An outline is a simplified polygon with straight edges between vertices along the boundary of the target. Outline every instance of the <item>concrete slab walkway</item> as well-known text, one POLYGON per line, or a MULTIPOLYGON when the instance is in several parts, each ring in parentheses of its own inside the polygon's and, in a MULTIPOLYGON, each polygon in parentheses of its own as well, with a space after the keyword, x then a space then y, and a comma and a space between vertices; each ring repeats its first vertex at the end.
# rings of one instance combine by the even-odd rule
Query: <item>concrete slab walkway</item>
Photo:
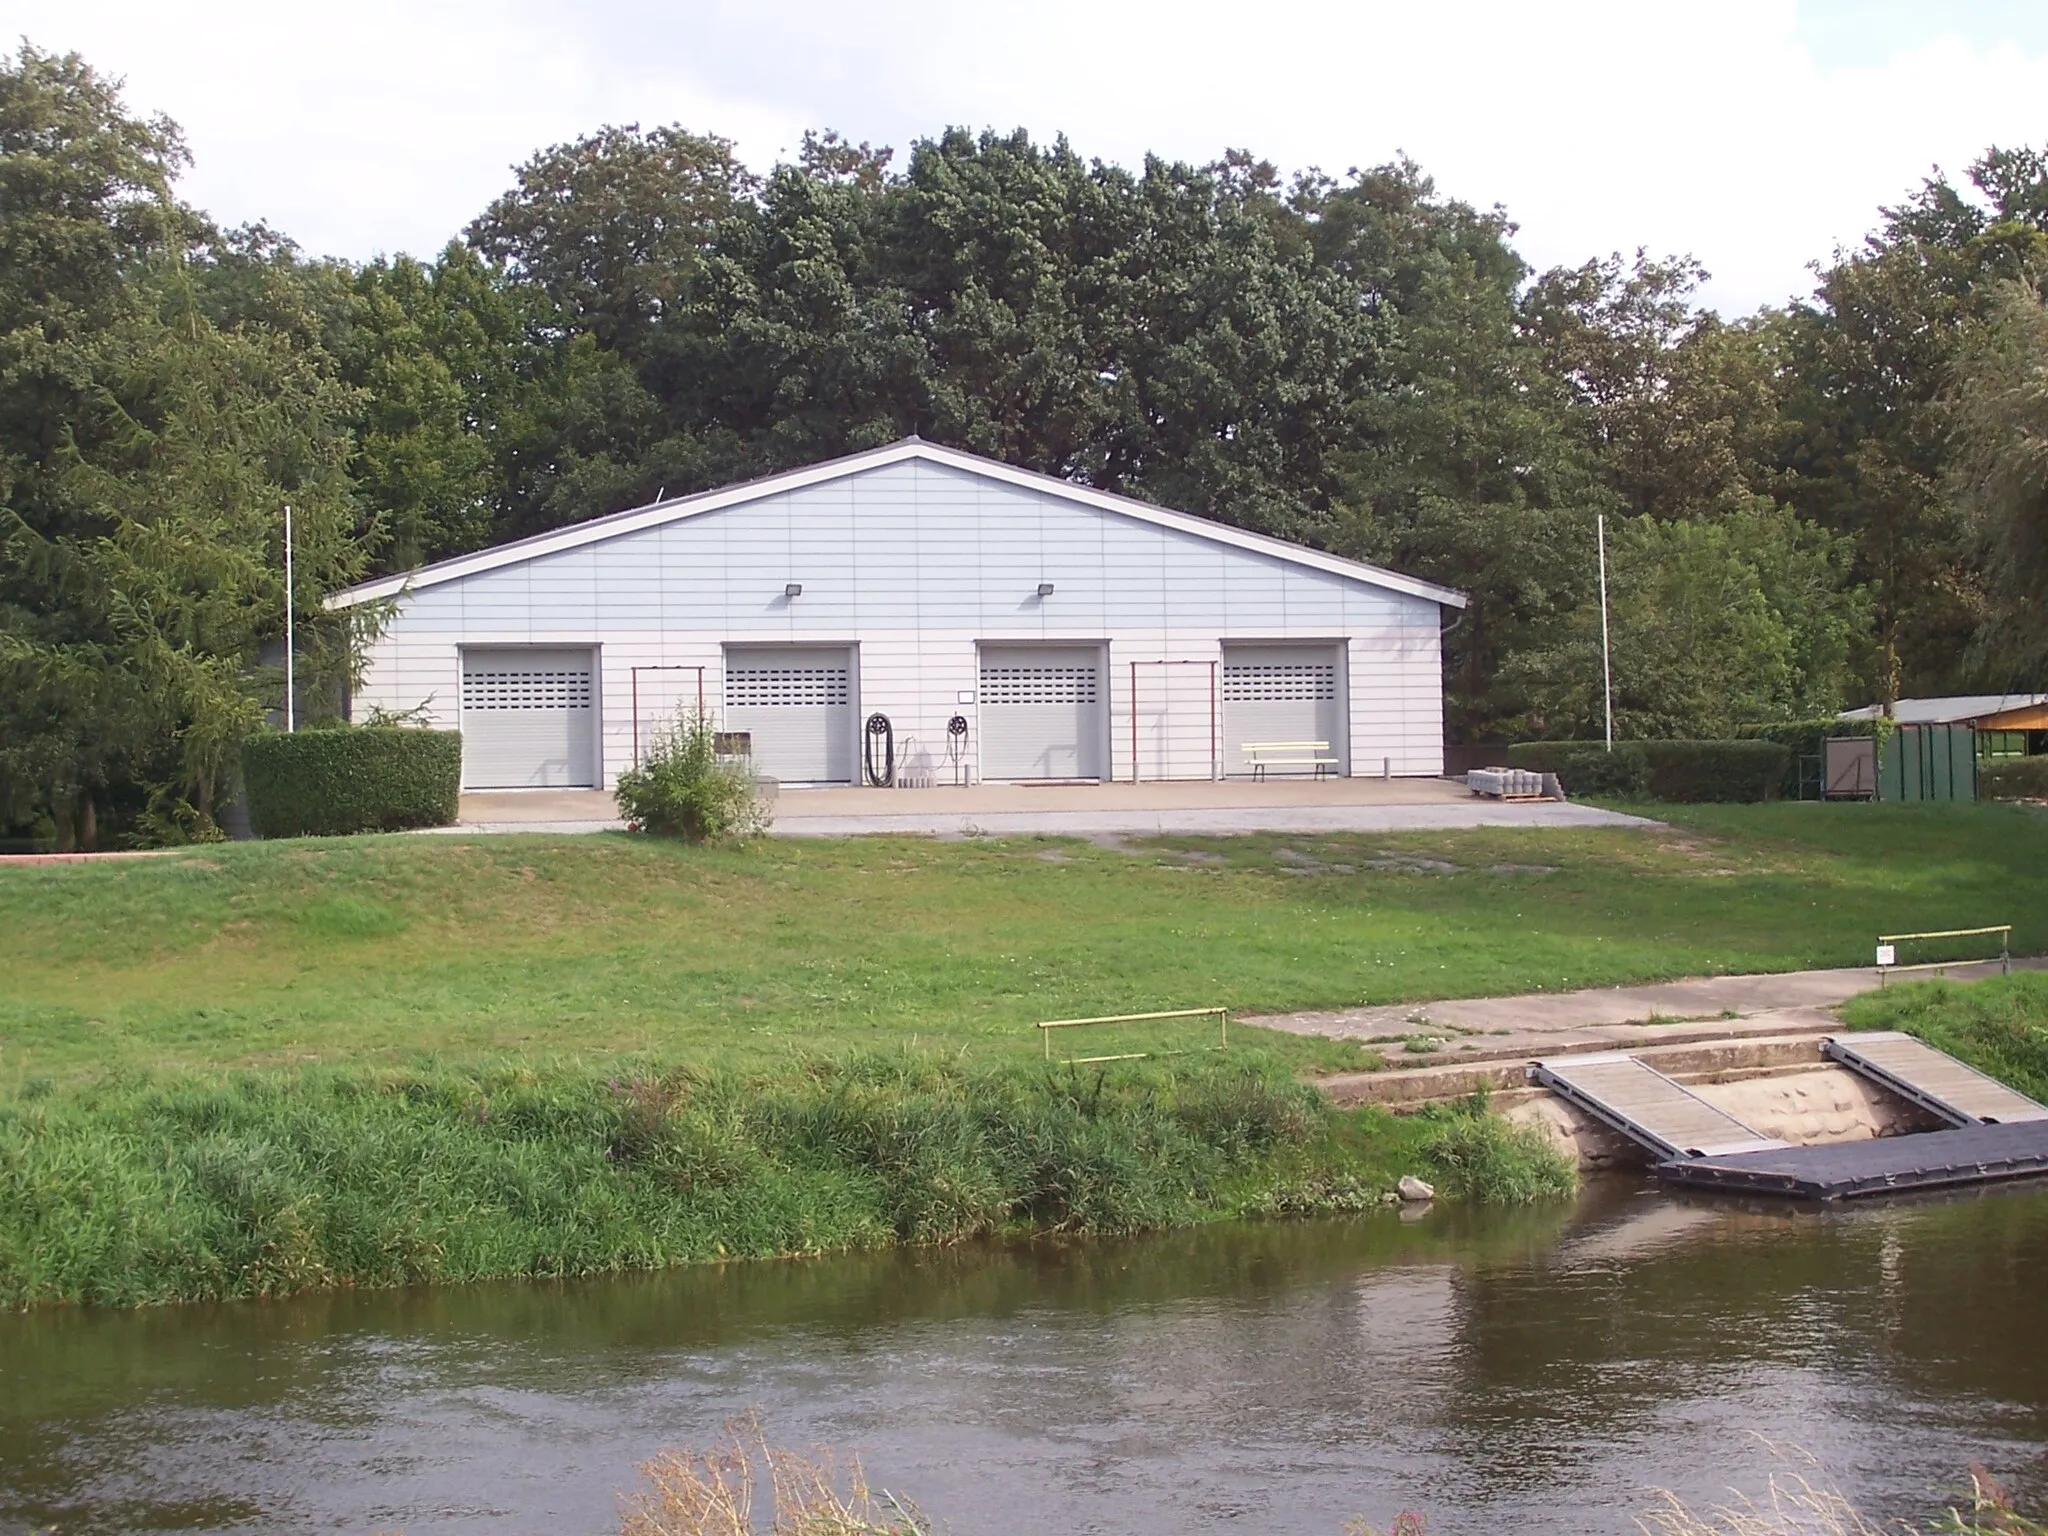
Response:
MULTIPOLYGON (((1849 998, 1879 985, 1875 969, 1854 968, 1686 979, 1636 986, 1262 1016, 1245 1015, 1241 1022, 1294 1033, 1390 1044, 1389 1066, 1428 1067, 1569 1053, 1825 1032, 1838 1027, 1833 1009, 1849 998)), ((1952 966, 1945 974, 1962 982, 2000 973, 1995 961, 1952 966)), ((2048 970, 2048 957, 2012 960, 2013 969, 2048 970)))
MULTIPOLYGON (((1338 779, 1253 782, 1240 780, 1127 784, 1001 785, 886 790, 848 787, 786 790, 779 794, 773 833, 784 836, 929 835, 1222 835, 1260 831, 1300 832, 1430 830, 1488 826, 1653 826, 1652 820, 1583 806, 1550 802, 1505 805, 1473 796, 1457 783, 1439 779, 1338 779)), ((621 826, 610 794, 592 790, 480 791, 462 795, 457 831, 593 832, 621 826)))

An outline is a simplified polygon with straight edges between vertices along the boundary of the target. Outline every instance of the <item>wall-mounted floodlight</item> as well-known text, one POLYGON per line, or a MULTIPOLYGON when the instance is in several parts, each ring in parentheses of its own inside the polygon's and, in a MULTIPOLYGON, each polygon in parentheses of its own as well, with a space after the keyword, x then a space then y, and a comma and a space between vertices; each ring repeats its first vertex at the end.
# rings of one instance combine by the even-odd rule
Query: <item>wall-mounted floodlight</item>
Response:
POLYGON ((1036 594, 1041 599, 1050 597, 1055 592, 1055 585, 1050 582, 1042 582, 1037 585, 1036 594))
POLYGON ((795 599, 802 594, 803 588, 800 583, 791 582, 785 585, 784 596, 789 599, 795 599))

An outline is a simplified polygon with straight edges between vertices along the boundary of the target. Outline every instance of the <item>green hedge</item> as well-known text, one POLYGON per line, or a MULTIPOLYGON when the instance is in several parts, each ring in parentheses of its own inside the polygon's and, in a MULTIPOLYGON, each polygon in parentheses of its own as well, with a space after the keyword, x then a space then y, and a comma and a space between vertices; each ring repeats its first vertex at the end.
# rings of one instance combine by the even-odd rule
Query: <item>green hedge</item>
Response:
POLYGON ((409 727, 368 726, 257 735, 244 744, 241 767, 252 828, 263 838, 343 834, 448 825, 456 819, 461 769, 460 734, 409 727))
POLYGON ((1762 801, 1777 798, 1792 758, 1791 750, 1781 743, 1757 740, 1665 741, 1642 743, 1649 761, 1649 791, 1655 798, 1677 803, 1728 801, 1762 801))
POLYGON ((1555 772, 1568 793, 1595 794, 1629 797, 1647 794, 1649 785, 1649 762, 1639 743, 1622 742, 1609 751, 1601 744, 1577 744, 1576 749, 1556 753, 1554 765, 1541 771, 1555 772))
POLYGON ((1668 802, 1759 801, 1775 798, 1783 786, 1792 751, 1781 743, 1759 740, 1703 741, 1662 741, 1619 742, 1610 756, 1600 744, 1576 741, 1520 743, 1508 748, 1508 764, 1536 771, 1557 773, 1567 793, 1643 793, 1668 802))
POLYGON ((2048 754, 2025 757, 1987 760, 1979 764, 1979 798, 1991 800, 2048 799, 2048 754))

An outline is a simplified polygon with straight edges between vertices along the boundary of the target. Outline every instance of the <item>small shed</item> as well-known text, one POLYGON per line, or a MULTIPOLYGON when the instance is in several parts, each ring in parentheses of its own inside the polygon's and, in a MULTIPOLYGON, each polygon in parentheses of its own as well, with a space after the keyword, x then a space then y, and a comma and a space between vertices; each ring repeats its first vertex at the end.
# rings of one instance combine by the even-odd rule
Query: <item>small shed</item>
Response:
MULTIPOLYGON (((2009 693, 1900 699, 1893 704, 1890 717, 1900 726, 1940 726, 1967 727, 1975 733, 1975 754, 1981 759, 2015 757, 2048 751, 2048 693, 2009 693)), ((1884 712, 1880 704, 1843 712, 1840 718, 1850 721, 1880 719, 1884 712)))

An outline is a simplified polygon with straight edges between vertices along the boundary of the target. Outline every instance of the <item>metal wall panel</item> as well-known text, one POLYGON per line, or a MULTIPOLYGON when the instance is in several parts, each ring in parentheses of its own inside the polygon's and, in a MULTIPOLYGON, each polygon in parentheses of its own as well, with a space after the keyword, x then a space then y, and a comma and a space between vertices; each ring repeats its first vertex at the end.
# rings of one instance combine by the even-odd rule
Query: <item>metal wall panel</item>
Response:
POLYGON ((1001 781, 1044 779, 1098 779, 1106 777, 1107 693, 1102 674, 1102 649, 1098 646, 1075 647, 982 645, 979 654, 978 690, 983 778, 1001 781))
POLYGON ((597 700, 595 654, 583 648, 560 650, 467 648, 462 652, 459 713, 465 788, 590 787, 596 782, 597 700))
POLYGON ((1187 643, 1163 646, 1167 654, 1154 657, 1130 655, 1127 648, 1111 647, 1116 660, 1112 669, 1113 710, 1110 734, 1114 777, 1145 781, 1216 778, 1221 768, 1221 723, 1215 645, 1190 636, 1187 643))
MULTIPOLYGON (((1099 688, 1106 743, 1074 737, 1074 773, 1131 776, 1130 660, 1216 661, 1238 638, 1303 643, 1343 637, 1344 734, 1359 773, 1434 774, 1441 766, 1441 617, 1434 603, 1250 550, 1239 550, 937 464, 904 462, 473 576, 403 597, 388 630, 371 644, 358 709, 426 707, 437 724, 457 724, 460 646, 604 647, 600 717, 604 785, 633 759, 632 666, 704 665, 711 708, 721 712, 724 648, 749 645, 860 646, 853 710, 884 712, 945 768, 945 723, 956 712, 970 719, 969 772, 982 777, 977 645, 1109 646, 1099 688)), ((1137 706, 1140 777, 1203 777, 1211 771, 1211 731, 1194 667, 1142 672, 1137 706)), ((833 781, 853 776, 860 717, 849 711, 844 758, 829 765, 833 781)))
POLYGON ((1877 799, 1889 801, 1970 801, 1977 797, 1977 762, 1974 727, 1964 723, 1898 726, 1879 752, 1877 799))

